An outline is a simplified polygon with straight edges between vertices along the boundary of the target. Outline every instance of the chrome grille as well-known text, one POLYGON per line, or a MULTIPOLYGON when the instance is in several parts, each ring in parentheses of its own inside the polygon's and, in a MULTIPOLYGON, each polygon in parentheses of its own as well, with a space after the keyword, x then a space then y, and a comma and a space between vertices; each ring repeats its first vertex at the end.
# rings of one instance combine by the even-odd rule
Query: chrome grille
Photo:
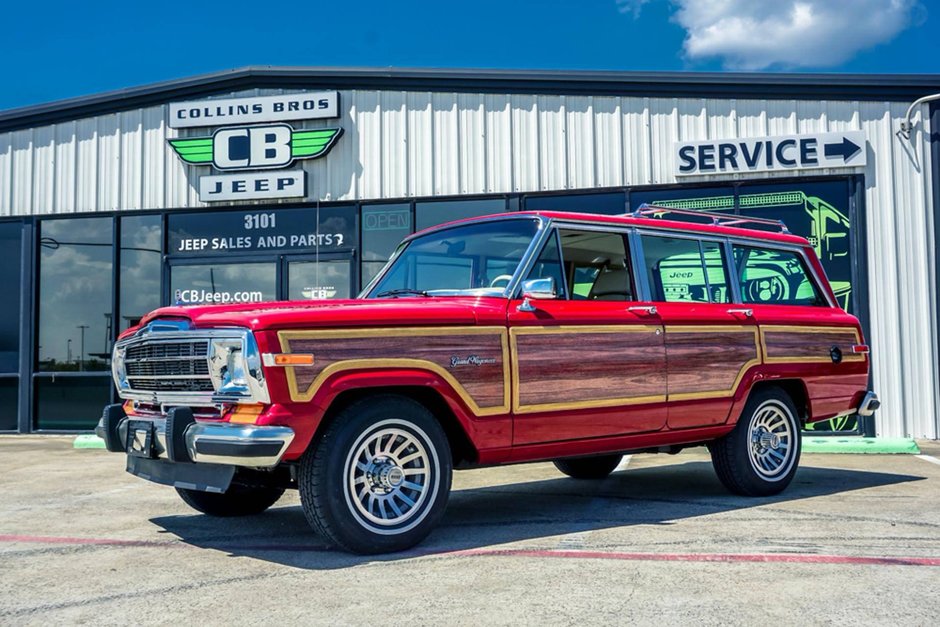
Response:
POLYGON ((126 347, 124 361, 127 379, 131 390, 154 392, 166 391, 181 392, 214 392, 214 387, 209 375, 208 353, 209 349, 209 340, 143 340, 132 342, 126 347))

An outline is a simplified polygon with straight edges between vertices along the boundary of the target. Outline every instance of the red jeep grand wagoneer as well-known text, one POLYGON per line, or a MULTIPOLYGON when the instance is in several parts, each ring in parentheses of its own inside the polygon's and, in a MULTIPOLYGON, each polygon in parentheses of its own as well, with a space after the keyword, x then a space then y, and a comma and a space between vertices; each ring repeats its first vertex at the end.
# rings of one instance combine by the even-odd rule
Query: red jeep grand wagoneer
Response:
POLYGON ((791 482, 800 459, 801 426, 848 413, 871 415, 879 403, 868 387, 869 356, 857 319, 840 309, 811 246, 775 221, 646 207, 626 217, 523 211, 437 226, 406 239, 383 270, 356 300, 160 308, 123 334, 113 353, 113 377, 124 404, 107 407, 97 430, 111 451, 126 453, 128 472, 176 488, 184 502, 212 516, 256 515, 275 503, 286 489, 299 489, 305 515, 315 530, 345 549, 365 554, 401 550, 422 541, 440 519, 447 502, 453 469, 551 459, 562 473, 578 479, 602 479, 614 470, 624 452, 669 451, 706 443, 720 481, 733 493, 758 496, 778 493, 791 482))

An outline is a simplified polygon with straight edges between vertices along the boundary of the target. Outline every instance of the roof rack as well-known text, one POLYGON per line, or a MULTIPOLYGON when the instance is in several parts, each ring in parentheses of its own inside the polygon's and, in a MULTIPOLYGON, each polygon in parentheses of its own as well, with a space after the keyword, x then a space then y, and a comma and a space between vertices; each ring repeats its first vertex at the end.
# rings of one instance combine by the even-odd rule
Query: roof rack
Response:
POLYGON ((789 230, 782 220, 759 218, 722 213, 696 210, 673 208, 644 203, 634 211, 625 215, 636 217, 646 217, 661 214, 673 214, 703 218, 711 218, 711 225, 724 226, 737 226, 747 224, 757 224, 779 228, 779 232, 789 234, 789 230))

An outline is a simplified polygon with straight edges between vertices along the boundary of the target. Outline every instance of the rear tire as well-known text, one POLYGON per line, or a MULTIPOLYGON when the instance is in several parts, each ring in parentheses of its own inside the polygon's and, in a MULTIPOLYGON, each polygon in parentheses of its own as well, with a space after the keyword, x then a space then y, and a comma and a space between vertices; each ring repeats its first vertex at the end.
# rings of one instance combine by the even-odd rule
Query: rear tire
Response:
POLYGON ((341 548, 358 554, 373 554, 400 551, 413 547, 425 538, 437 524, 445 510, 451 485, 452 467, 450 447, 443 428, 427 408, 412 399, 396 395, 382 395, 361 400, 340 411, 326 428, 322 436, 302 457, 298 477, 301 501, 305 515, 313 529, 341 548))
POLYGON ((797 410, 788 394, 776 387, 758 390, 751 395, 733 431, 709 445, 713 464, 718 477, 727 489, 736 494, 748 496, 768 496, 780 493, 789 485, 798 468, 801 452, 801 436, 797 410))
POLYGON ((564 474, 572 478, 583 480, 595 479, 603 479, 615 470, 622 460, 622 454, 576 458, 559 459, 553 462, 556 468, 564 474))
POLYGON ((249 487, 233 485, 224 493, 213 493, 182 488, 175 488, 178 494, 186 504, 198 511, 211 516, 220 517, 232 517, 253 515, 262 513, 274 504, 284 494, 284 489, 269 487, 249 487))

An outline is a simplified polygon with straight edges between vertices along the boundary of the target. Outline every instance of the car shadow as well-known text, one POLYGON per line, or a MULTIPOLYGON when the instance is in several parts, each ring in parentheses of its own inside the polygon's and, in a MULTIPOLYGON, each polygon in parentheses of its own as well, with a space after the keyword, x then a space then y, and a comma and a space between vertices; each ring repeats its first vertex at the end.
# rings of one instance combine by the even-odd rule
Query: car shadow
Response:
POLYGON ((718 481, 709 462, 694 461, 672 465, 630 469, 598 481, 580 481, 564 477, 551 479, 454 490, 440 525, 421 545, 408 551, 378 556, 355 556, 333 548, 309 528, 300 506, 277 506, 260 515, 233 519, 213 518, 199 514, 156 517, 150 521, 189 545, 306 569, 339 569, 369 562, 392 561, 476 549, 518 541, 617 527, 673 524, 679 520, 871 488, 922 480, 921 476, 829 468, 802 467, 787 490, 778 496, 759 498, 740 497, 728 493, 718 481))

